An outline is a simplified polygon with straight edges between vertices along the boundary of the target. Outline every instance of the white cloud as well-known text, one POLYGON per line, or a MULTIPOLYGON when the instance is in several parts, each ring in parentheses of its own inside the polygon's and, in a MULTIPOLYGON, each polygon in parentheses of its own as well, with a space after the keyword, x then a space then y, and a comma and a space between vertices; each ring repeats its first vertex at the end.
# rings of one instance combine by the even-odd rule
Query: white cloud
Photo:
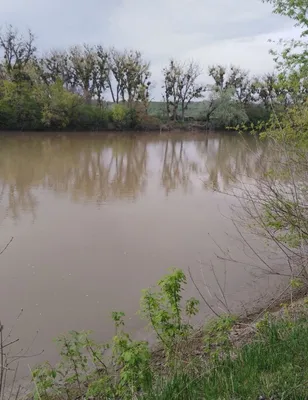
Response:
POLYGON ((123 0, 112 10, 109 20, 110 24, 109 32, 116 46, 123 47, 134 47, 142 50, 147 58, 152 61, 153 79, 158 83, 154 93, 156 98, 160 97, 161 88, 161 70, 171 56, 183 60, 192 58, 200 62, 206 72, 209 64, 221 63, 225 65, 232 63, 249 70, 254 74, 262 73, 273 70, 274 65, 269 50, 274 45, 267 42, 269 38, 277 38, 293 33, 292 22, 288 19, 272 14, 271 7, 258 0, 164 0, 147 1, 141 0, 123 0))
POLYGON ((122 0, 120 4, 114 8, 109 19, 110 23, 110 33, 119 46, 135 46, 151 53, 181 51, 203 44, 221 39, 233 38, 253 35, 282 30, 284 25, 290 26, 289 20, 271 14, 271 8, 257 0, 158 0, 145 2, 144 0, 122 0))
POLYGON ((207 68, 209 65, 216 64, 229 65, 234 64, 250 71, 255 74, 260 74, 274 70, 273 56, 268 53, 272 49, 276 47, 275 43, 269 41, 269 37, 272 40, 277 41, 281 38, 291 38, 297 36, 298 32, 294 27, 288 30, 269 34, 268 33, 254 36, 235 39, 225 40, 214 42, 187 52, 186 57, 194 59, 207 68))

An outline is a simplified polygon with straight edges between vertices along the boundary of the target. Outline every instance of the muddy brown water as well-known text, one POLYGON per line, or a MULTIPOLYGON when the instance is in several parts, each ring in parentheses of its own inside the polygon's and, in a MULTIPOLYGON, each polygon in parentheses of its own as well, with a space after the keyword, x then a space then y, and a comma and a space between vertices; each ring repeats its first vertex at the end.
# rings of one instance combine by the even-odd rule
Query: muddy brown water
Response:
MULTIPOLYGON (((257 278, 243 265, 224 262, 216 257, 219 252, 217 245, 230 250, 238 259, 243 259, 243 248, 233 237, 235 230, 230 220, 233 197, 220 192, 226 192, 234 180, 246 176, 257 176, 268 155, 269 149, 265 143, 253 154, 247 147, 257 150, 255 140, 242 139, 234 135, 216 133, 204 135, 149 136, 132 138, 124 135, 108 137, 102 135, 93 137, 65 135, 59 136, 6 136, 0 138, 0 244, 2 248, 13 235, 14 240, 0 258, 0 319, 7 329, 15 324, 13 337, 20 337, 20 347, 32 346, 29 354, 44 350, 44 354, 25 361, 31 365, 44 360, 56 361, 55 344, 51 341, 59 334, 69 330, 93 329, 96 338, 102 341, 108 340, 114 332, 110 317, 111 310, 123 310, 128 317, 127 326, 138 338, 147 336, 142 329, 144 323, 135 315, 139 307, 140 290, 154 284, 172 265, 186 270, 189 265, 204 294, 218 310, 221 304, 218 299, 220 292, 211 268, 211 262, 227 296, 230 308, 234 310, 255 305, 256 299, 269 297, 273 278, 257 278), (20 308, 24 313, 16 323, 20 308), (32 343, 37 330, 38 334, 32 343)), ((194 287, 189 282, 186 295, 199 297, 194 287)), ((206 306, 202 305, 201 321, 208 313, 206 306)))

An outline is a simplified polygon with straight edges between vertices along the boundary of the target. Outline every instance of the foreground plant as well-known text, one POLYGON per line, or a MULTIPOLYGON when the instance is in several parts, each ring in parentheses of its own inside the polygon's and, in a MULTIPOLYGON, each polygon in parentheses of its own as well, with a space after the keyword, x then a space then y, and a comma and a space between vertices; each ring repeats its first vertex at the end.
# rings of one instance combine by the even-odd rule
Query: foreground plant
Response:
POLYGON ((182 340, 187 338, 192 329, 190 322, 191 317, 197 314, 199 310, 199 300, 192 298, 186 301, 185 305, 181 305, 183 287, 186 283, 186 277, 183 271, 178 269, 173 269, 171 273, 167 275, 157 282, 157 290, 147 289, 143 291, 143 296, 141 300, 141 315, 148 321, 155 332, 159 341, 163 344, 167 355, 170 355, 178 343, 182 340))
POLYGON ((82 331, 80 332, 72 331, 65 335, 61 335, 56 341, 60 349, 61 361, 54 367, 47 363, 40 365, 32 371, 32 377, 34 384, 34 397, 38 399, 47 398, 72 399, 81 393, 86 396, 88 392, 92 393, 95 390, 93 386, 100 384, 101 393, 110 393, 114 389, 110 380, 109 372, 103 358, 104 353, 109 347, 109 345, 101 345, 93 341, 90 337, 91 331, 82 331))
POLYGON ((225 352, 230 350, 232 346, 229 335, 232 329, 238 318, 232 315, 222 315, 206 324, 205 328, 204 337, 204 342, 205 350, 212 358, 216 358, 220 356, 222 352, 225 352))
POLYGON ((281 316, 266 315, 258 323, 252 326, 254 334, 240 346, 233 346, 229 338, 230 332, 236 320, 235 316, 223 315, 207 324, 200 342, 200 348, 205 350, 202 359, 192 353, 189 359, 182 363, 176 363, 175 350, 180 340, 188 347, 192 328, 189 318, 198 312, 198 303, 195 298, 183 303, 181 293, 186 282, 185 274, 180 270, 175 269, 159 281, 156 290, 145 290, 142 300, 143 306, 150 307, 151 314, 146 314, 149 310, 142 311, 144 317, 151 317, 149 321, 158 334, 166 342, 161 341, 163 368, 156 368, 156 352, 152 352, 147 342, 133 340, 125 330, 124 312, 113 312, 112 317, 115 324, 115 335, 109 345, 96 344, 90 337, 90 332, 71 332, 56 339, 60 349, 61 362, 55 366, 45 363, 32 371, 34 386, 33 397, 38 400, 75 400, 79 399, 116 400, 124 399, 155 400, 179 400, 228 399, 253 400, 260 397, 290 400, 306 399, 306 384, 308 377, 308 309, 305 301, 300 309, 284 306, 281 316), (110 349, 110 355, 105 353, 110 349))
POLYGON ((150 362, 150 357, 151 357, 149 345, 146 341, 136 341, 131 339, 130 335, 123 330, 124 324, 123 318, 126 314, 122 313, 113 313, 113 318, 115 322, 117 332, 112 341, 113 362, 119 367, 119 378, 117 386, 117 393, 123 397, 121 398, 132 398, 134 394, 144 390, 151 382, 151 375, 152 377, 150 362))
MULTIPOLYGON (((80 396, 87 398, 107 399, 131 399, 138 395, 147 391, 152 384, 153 374, 153 363, 149 343, 135 340, 125 331, 124 312, 113 312, 112 316, 115 326, 115 335, 109 344, 100 345, 90 338, 91 331, 84 331, 80 332, 72 331, 65 335, 61 335, 56 341, 60 349, 61 360, 54 368, 48 363, 43 364, 32 371, 32 376, 34 384, 34 398, 39 399, 66 399, 70 400, 80 396), (105 353, 109 348, 112 354, 108 358, 105 353)), ((159 343, 164 347, 165 359, 169 357, 180 340, 187 339, 192 329, 190 318, 198 312, 199 301, 193 298, 186 301, 184 305, 181 304, 183 287, 186 283, 186 277, 183 271, 174 268, 171 273, 162 278, 158 283, 158 291, 154 292, 146 290, 142 299, 142 314, 152 326, 157 334, 159 343)))

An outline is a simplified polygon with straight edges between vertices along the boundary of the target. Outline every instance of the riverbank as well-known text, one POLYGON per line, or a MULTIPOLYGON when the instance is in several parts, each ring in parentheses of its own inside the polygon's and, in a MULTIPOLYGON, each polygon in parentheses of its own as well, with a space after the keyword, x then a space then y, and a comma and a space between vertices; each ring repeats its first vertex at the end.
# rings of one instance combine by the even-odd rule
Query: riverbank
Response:
POLYGON ((96 128, 86 129, 82 126, 79 128, 49 129, 49 128, 32 130, 27 129, 13 130, 2 128, 0 131, 0 135, 6 134, 19 135, 17 134, 45 135, 52 134, 50 135, 66 133, 74 135, 84 134, 89 136, 102 134, 103 135, 115 133, 120 135, 145 134, 149 133, 150 134, 187 133, 207 133, 211 132, 213 133, 217 132, 238 133, 234 130, 228 129, 215 129, 209 128, 206 124, 196 121, 194 122, 176 122, 164 123, 142 124, 133 128, 119 127, 117 125, 110 123, 105 126, 101 126, 96 128))
MULTIPOLYGON (((205 364, 211 364, 212 356, 224 356, 226 352, 234 352, 242 349, 243 346, 250 346, 258 338, 259 328, 270 321, 279 323, 283 321, 291 321, 296 322, 299 316, 304 318, 308 322, 308 286, 303 286, 295 290, 290 288, 277 294, 270 300, 266 306, 255 309, 250 314, 237 314, 233 315, 223 314, 213 318, 206 322, 204 326, 192 331, 187 341, 184 342, 179 351, 181 360, 185 361, 184 366, 198 359, 202 360, 205 364)), ((165 366, 167 361, 164 356, 163 348, 158 345, 153 351, 153 355, 154 363, 159 366, 165 366)))
MULTIPOLYGON (((305 383, 308 376, 308 315, 307 288, 302 287, 290 296, 290 291, 286 290, 257 314, 246 316, 220 315, 207 322, 204 327, 194 330, 189 319, 198 313, 199 301, 192 298, 181 304, 181 292, 187 280, 182 271, 174 270, 159 281, 156 288, 144 291, 141 301, 140 315, 147 320, 157 336, 157 344, 154 349, 146 342, 132 339, 125 329, 125 314, 120 312, 113 312, 112 317, 115 327, 115 335, 108 344, 100 344, 93 341, 89 331, 78 332, 72 331, 57 338, 61 360, 55 367, 47 362, 31 370, 33 387, 30 398, 52 400, 85 398, 92 399, 142 399, 165 400, 180 399, 185 400, 208 399, 306 399, 307 392, 305 383)), ((2 342, 2 348, 6 348, 6 344, 2 342)))
MULTIPOLYGON (((282 308, 279 314, 269 314, 252 324, 237 323, 231 330, 227 341, 214 348, 210 359, 199 361, 197 354, 191 361, 188 368, 172 374, 166 378, 161 378, 149 392, 141 398, 154 400, 173 399, 191 400, 200 399, 234 399, 249 400, 258 399, 262 400, 279 399, 307 399, 308 359, 307 355, 308 345, 307 335, 308 331, 308 306, 304 303, 282 308)), ((221 340, 223 331, 217 326, 215 340, 221 340)))
POLYGON ((177 129, 170 131, 130 131, 118 131, 114 130, 106 131, 33 131, 0 131, 0 138, 7 138, 40 139, 38 138, 47 139, 59 138, 92 140, 99 139, 123 139, 123 140, 135 138, 139 140, 143 139, 148 141, 153 139, 157 141, 166 139, 182 141, 183 140, 193 140, 195 139, 199 141, 205 140, 210 138, 214 139, 218 139, 223 136, 223 137, 232 138, 237 137, 240 143, 242 138, 250 140, 252 143, 253 138, 249 134, 241 135, 237 132, 233 131, 218 131, 209 130, 205 131, 191 130, 184 130, 177 129))

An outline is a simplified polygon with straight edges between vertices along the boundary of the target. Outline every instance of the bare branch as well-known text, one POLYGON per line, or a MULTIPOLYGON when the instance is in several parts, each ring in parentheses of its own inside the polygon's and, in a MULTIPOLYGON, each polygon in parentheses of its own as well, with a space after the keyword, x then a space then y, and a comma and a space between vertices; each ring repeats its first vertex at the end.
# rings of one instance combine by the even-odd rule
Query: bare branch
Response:
POLYGON ((2 255, 9 246, 13 240, 14 238, 13 236, 8 243, 6 245, 0 252, 0 255, 2 255))
POLYGON ((194 286, 198 292, 200 296, 209 309, 213 312, 212 313, 218 317, 219 317, 219 315, 210 304, 206 299, 199 288, 194 279, 192 275, 190 267, 188 267, 188 270, 190 278, 194 286))

